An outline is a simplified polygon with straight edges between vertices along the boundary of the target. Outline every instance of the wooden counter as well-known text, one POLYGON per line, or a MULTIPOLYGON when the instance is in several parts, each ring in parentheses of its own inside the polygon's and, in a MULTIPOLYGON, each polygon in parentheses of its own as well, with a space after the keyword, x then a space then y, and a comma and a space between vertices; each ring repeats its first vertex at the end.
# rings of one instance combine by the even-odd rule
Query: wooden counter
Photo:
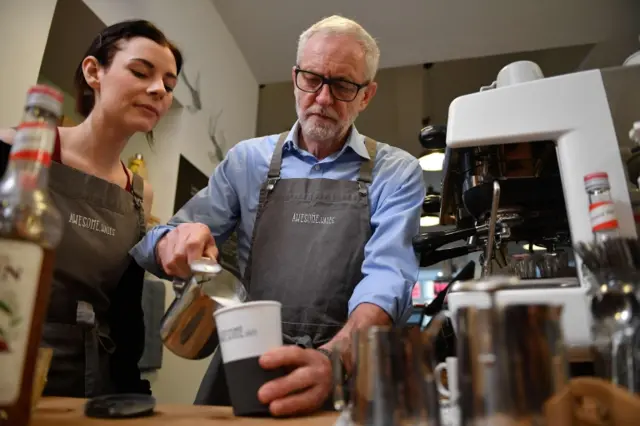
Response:
POLYGON ((156 407, 156 413, 152 416, 133 419, 120 419, 116 420, 88 418, 84 416, 84 399, 60 398, 43 398, 39 403, 31 422, 31 426, 103 426, 107 425, 120 426, 211 426, 220 425, 251 426, 283 424, 288 425, 311 426, 332 426, 338 418, 338 413, 328 412, 321 412, 311 416, 286 419, 258 418, 237 418, 233 416, 231 408, 202 406, 161 404, 156 407))

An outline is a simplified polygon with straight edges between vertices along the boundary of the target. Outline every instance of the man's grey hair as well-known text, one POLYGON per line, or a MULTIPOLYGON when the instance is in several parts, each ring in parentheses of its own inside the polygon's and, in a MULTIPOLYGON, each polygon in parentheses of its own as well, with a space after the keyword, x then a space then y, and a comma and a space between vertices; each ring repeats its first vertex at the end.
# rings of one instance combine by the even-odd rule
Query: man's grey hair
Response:
POLYGON ((365 78, 368 82, 373 80, 377 72, 379 64, 380 51, 376 41, 360 24, 350 19, 338 15, 334 15, 321 20, 314 24, 303 32, 299 38, 297 52, 297 63, 299 64, 307 41, 314 35, 318 34, 337 35, 345 35, 353 37, 362 47, 366 64, 366 73, 365 78))

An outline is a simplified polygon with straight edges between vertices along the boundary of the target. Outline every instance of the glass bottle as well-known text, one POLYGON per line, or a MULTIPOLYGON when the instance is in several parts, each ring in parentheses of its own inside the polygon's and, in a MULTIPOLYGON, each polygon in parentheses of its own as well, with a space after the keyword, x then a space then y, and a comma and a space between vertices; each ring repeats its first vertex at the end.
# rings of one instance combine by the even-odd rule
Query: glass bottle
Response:
POLYGON ((63 227, 60 214, 50 199, 48 193, 48 175, 59 122, 61 116, 63 96, 53 88, 39 85, 31 88, 28 92, 22 121, 16 132, 9 157, 9 163, 0 184, 0 363, 2 370, 0 377, 0 425, 25 426, 29 424, 32 410, 32 387, 44 320, 48 304, 54 261, 54 251, 61 239, 63 227))
POLYGON ((129 168, 133 173, 137 174, 144 179, 148 179, 148 173, 145 161, 142 154, 136 153, 129 161, 129 168))
POLYGON ((592 230, 595 241, 602 241, 611 238, 617 238, 620 236, 619 231, 619 225, 615 210, 615 206, 611 196, 610 186, 607 172, 596 172, 584 176, 584 184, 589 200, 589 213, 592 230))

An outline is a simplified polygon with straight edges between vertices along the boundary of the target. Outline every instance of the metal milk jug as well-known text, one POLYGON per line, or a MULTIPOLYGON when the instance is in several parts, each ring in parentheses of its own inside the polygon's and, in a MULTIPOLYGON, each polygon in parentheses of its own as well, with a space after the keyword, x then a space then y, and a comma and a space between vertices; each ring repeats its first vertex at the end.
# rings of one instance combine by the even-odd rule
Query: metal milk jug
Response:
POLYGON ((219 308, 246 301, 248 296, 246 290, 238 277, 223 268, 213 260, 206 258, 202 258, 190 264, 192 274, 187 280, 175 279, 173 285, 176 296, 162 318, 160 333, 164 345, 173 353, 183 358, 190 359, 203 359, 211 355, 218 345, 218 338, 213 312, 219 308))

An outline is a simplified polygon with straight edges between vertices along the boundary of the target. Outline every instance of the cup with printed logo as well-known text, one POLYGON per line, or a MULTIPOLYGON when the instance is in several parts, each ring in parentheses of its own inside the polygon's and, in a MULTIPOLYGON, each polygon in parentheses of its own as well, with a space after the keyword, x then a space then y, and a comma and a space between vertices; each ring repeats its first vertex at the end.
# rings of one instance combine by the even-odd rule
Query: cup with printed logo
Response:
POLYGON ((264 383, 285 375, 285 371, 281 369, 273 370, 265 370, 259 364, 259 359, 261 355, 270 350, 283 345, 281 318, 281 303, 274 301, 252 301, 219 309, 214 312, 222 359, 228 389, 233 411, 236 416, 260 416, 269 415, 269 407, 258 400, 258 391, 264 383))

